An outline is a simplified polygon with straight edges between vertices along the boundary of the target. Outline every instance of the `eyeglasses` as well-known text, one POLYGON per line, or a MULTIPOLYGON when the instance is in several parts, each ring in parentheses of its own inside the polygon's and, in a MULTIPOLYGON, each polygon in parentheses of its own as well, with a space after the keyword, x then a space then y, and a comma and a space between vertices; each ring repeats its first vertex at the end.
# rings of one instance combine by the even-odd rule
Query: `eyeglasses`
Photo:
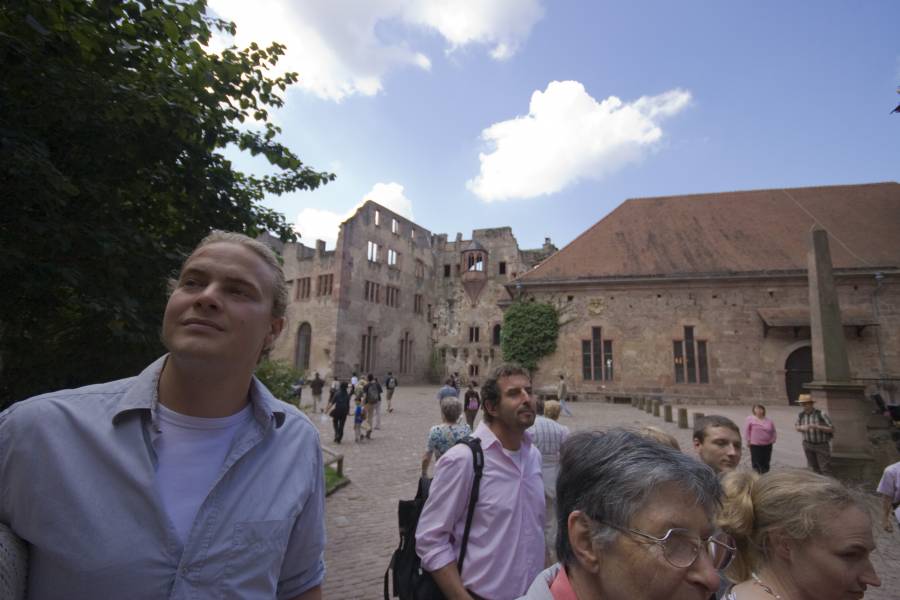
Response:
POLYGON ((735 540, 731 536, 723 532, 717 532, 705 539, 693 534, 686 529, 678 528, 670 529, 660 538, 635 529, 627 529, 601 522, 602 524, 626 534, 636 535, 649 540, 660 547, 667 562, 677 568, 688 568, 693 565, 700 553, 701 548, 705 547, 715 569, 720 570, 727 568, 736 554, 735 540))

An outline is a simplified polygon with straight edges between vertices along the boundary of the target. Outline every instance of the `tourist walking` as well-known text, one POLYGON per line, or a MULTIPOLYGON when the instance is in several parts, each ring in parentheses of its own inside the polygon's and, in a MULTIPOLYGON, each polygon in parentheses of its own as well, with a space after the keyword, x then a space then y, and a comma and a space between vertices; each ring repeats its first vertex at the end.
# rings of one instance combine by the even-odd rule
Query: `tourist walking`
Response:
POLYGON ((398 385, 398 381, 393 375, 391 371, 388 371, 387 376, 385 380, 385 386, 388 411, 389 413, 393 412, 392 404, 392 400, 395 390, 398 385))
POLYGON ((345 424, 350 408, 350 395, 347 390, 347 384, 341 383, 339 389, 335 394, 329 411, 333 421, 334 433, 334 442, 340 444, 342 440, 345 424))
POLYGON ((315 372, 313 380, 309 382, 311 392, 313 399, 313 413, 317 413, 320 411, 325 412, 324 406, 320 410, 320 403, 322 399, 322 392, 326 382, 320 376, 318 372, 315 372))
POLYGON ((479 392, 475 389, 477 386, 477 382, 469 382, 468 388, 464 396, 464 411, 466 421, 470 429, 474 429, 474 422, 480 407, 481 400, 479 392))
POLYGON ((366 418, 366 412, 365 408, 362 404, 362 399, 358 396, 354 396, 355 400, 354 419, 354 441, 359 442, 364 439, 363 432, 363 425, 366 418))
POLYGON ((458 399, 459 395, 459 391, 453 384, 453 378, 448 378, 445 383, 438 391, 436 397, 439 403, 443 398, 448 397, 453 397, 458 399))
POLYGON ((426 450, 422 459, 422 477, 427 477, 428 467, 432 459, 437 460, 459 440, 471 434, 471 428, 467 425, 458 423, 461 410, 461 405, 458 399, 453 397, 447 397, 441 400, 440 408, 442 419, 442 423, 431 428, 428 434, 426 442, 426 450))
POLYGON ((776 429, 773 421, 766 417, 766 407, 761 404, 755 404, 752 408, 752 414, 747 416, 744 428, 744 436, 750 449, 752 468, 758 473, 763 474, 769 471, 773 445, 776 440, 776 429))
POLYGON ((831 459, 830 444, 834 429, 832 422, 826 414, 814 407, 814 401, 808 393, 798 395, 798 402, 804 409, 799 415, 795 424, 795 430, 803 434, 803 448, 809 468, 817 473, 830 475, 830 463, 831 459))
POLYGON ((363 389, 362 395, 366 402, 367 421, 369 425, 369 429, 366 434, 366 438, 371 438, 372 430, 379 430, 381 423, 381 413, 380 409, 381 397, 383 390, 380 384, 373 374, 369 373, 367 377, 367 382, 363 389))
POLYGON ((559 374, 559 381, 557 385, 557 395, 561 410, 566 416, 573 417, 573 415, 567 406, 566 402, 568 395, 567 383, 563 374, 559 374))

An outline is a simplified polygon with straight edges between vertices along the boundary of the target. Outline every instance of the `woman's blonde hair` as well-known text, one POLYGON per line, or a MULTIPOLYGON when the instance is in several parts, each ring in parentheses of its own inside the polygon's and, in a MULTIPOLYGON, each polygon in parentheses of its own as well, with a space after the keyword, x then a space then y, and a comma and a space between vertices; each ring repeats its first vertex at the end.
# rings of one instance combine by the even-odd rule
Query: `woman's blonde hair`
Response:
POLYGON ((671 447, 677 450, 680 450, 680 446, 676 438, 658 427, 650 425, 645 425, 636 430, 636 433, 642 436, 671 447))
POLYGON ((755 472, 739 470, 728 473, 721 481, 724 493, 722 507, 717 517, 717 525, 736 539, 738 552, 726 574, 734 581, 743 581, 749 578, 751 573, 769 560, 770 536, 777 531, 798 542, 803 542, 822 533, 834 514, 850 506, 856 506, 868 513, 869 507, 863 494, 832 478, 805 470, 791 469, 758 476, 755 472))

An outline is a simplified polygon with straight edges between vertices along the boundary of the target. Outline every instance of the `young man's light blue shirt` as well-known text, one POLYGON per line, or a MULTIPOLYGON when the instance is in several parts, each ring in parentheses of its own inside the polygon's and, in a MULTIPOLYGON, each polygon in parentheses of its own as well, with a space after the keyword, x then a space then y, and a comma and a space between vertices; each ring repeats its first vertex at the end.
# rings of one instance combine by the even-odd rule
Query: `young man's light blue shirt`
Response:
POLYGON ((250 395, 254 418, 236 435, 215 483, 199 510, 186 543, 181 542, 162 505, 157 489, 155 441, 159 436, 157 382, 166 357, 160 358, 135 378, 43 395, 15 404, 0 415, 0 519, 29 544, 29 598, 117 598, 292 598, 322 583, 324 576, 324 492, 323 463, 317 430, 299 410, 274 398, 256 378, 251 382, 250 395))

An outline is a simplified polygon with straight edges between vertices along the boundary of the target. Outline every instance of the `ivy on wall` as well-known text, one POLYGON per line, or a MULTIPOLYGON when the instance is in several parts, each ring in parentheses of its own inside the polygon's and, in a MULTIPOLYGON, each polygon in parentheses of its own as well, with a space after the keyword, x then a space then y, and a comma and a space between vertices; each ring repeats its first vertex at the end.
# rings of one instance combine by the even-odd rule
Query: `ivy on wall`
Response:
POLYGON ((559 328, 559 314, 555 307, 546 303, 518 301, 505 310, 501 334, 501 348, 505 360, 519 363, 530 371, 534 371, 540 359, 556 351, 559 328))

